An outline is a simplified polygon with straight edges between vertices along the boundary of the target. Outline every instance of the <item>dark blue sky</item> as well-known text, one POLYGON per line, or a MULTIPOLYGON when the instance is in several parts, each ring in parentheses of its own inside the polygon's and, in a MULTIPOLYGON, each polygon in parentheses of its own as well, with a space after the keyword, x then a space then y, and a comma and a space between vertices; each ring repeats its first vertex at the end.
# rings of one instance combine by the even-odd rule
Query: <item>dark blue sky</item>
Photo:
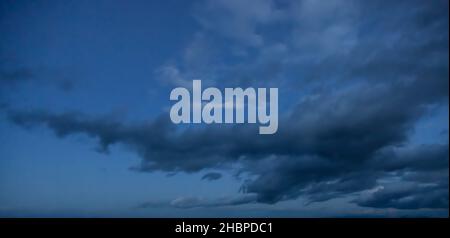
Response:
POLYGON ((448 216, 448 17, 448 1, 366 1, 210 0, 188 1, 6 1, 0 4, 0 217, 52 216, 99 217, 283 216, 296 217, 362 216, 448 216), (201 79, 204 87, 277 87, 279 91, 279 131, 273 135, 258 135, 256 127, 246 125, 234 126, 212 125, 179 126, 171 123, 168 113, 170 107, 169 94, 174 87, 190 85, 193 79, 201 79))

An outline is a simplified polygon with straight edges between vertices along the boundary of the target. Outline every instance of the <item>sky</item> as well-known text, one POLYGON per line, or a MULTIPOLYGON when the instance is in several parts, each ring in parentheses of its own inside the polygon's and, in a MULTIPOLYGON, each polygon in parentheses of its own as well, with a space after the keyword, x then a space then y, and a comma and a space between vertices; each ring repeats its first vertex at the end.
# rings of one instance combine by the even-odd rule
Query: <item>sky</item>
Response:
POLYGON ((286 0, 105 1, 22 1, 2 0, 0 4, 0 217, 448 217, 449 195, 449 159, 448 132, 449 110, 449 16, 447 0, 420 1, 340 0, 321 1, 307 0, 292 1, 286 0), (170 91, 177 87, 191 87, 193 79, 201 79, 203 87, 278 88, 279 108, 278 132, 261 136, 255 124, 173 124, 168 114, 174 102, 169 100, 170 91))

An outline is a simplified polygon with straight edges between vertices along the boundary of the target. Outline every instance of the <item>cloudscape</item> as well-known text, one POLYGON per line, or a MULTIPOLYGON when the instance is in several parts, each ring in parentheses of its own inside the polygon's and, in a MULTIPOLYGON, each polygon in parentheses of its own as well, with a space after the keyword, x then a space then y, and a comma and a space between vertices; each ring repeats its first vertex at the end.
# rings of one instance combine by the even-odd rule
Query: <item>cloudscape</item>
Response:
POLYGON ((284 0, 106 1, 6 1, 0 4, 0 217, 448 217, 449 197, 449 156, 448 133, 449 107, 449 13, 447 0, 418 1, 341 0, 320 1, 308 0, 294 1, 284 0), (274 134, 258 134, 260 125, 248 123, 175 124, 169 115, 174 102, 169 97, 174 88, 182 87, 192 91, 193 80, 201 80, 203 88, 278 88, 278 127, 274 134))

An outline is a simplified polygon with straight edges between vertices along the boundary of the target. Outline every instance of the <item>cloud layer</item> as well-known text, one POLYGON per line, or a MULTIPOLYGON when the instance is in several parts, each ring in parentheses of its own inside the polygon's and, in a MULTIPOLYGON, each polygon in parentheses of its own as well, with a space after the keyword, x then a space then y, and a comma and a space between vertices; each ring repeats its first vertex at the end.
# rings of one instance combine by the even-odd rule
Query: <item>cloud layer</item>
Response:
MULTIPOLYGON (((437 140, 425 144, 412 142, 411 137, 420 119, 433 115, 433 109, 439 108, 448 111, 448 2, 398 1, 389 4, 384 1, 304 1, 294 2, 262 0, 258 1, 207 1, 195 7, 194 16, 202 28, 174 65, 163 65, 157 72, 162 81, 174 85, 186 85, 192 75, 207 75, 208 84, 247 86, 276 86, 280 88, 282 105, 278 133, 268 136, 258 135, 256 127, 245 125, 212 125, 181 128, 171 123, 168 115, 162 113, 155 121, 131 124, 105 117, 98 117, 77 112, 52 112, 48 110, 20 110, 12 108, 7 110, 9 120, 25 128, 44 125, 61 137, 84 134, 97 140, 100 151, 105 152, 111 145, 122 144, 141 158, 141 164, 134 169, 142 171, 186 172, 193 173, 210 169, 221 170, 238 167, 236 173, 246 178, 242 185, 242 196, 214 201, 188 197, 176 199, 170 205, 181 208, 242 205, 255 202, 271 204, 301 197, 310 202, 319 202, 342 197, 351 198, 351 202, 363 207, 409 209, 448 209, 448 140, 437 140), (216 42, 218 48, 228 52, 221 63, 204 67, 193 66, 189 62, 209 62, 210 56, 202 46, 216 48, 203 42, 216 42), (230 40, 230 48, 223 49, 217 38, 230 40), (231 64, 226 58, 233 58, 231 64)), ((221 178, 221 173, 207 173, 202 179, 213 181, 221 178)))

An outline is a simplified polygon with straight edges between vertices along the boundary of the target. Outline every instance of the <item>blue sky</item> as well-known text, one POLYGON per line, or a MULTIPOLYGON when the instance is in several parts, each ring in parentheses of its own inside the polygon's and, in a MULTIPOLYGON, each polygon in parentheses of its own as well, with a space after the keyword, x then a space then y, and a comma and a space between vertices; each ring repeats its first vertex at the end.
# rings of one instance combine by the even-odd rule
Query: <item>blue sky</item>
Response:
POLYGON ((220 0, 168 1, 1 1, 0 7, 0 217, 179 217, 276 216, 280 217, 415 216, 448 216, 448 1, 356 1, 220 0), (252 126, 194 125, 181 126, 172 124, 167 113, 172 103, 169 99, 170 91, 176 87, 190 85, 193 79, 201 79, 204 87, 277 87, 279 91, 279 131, 272 136, 259 135, 252 126))

